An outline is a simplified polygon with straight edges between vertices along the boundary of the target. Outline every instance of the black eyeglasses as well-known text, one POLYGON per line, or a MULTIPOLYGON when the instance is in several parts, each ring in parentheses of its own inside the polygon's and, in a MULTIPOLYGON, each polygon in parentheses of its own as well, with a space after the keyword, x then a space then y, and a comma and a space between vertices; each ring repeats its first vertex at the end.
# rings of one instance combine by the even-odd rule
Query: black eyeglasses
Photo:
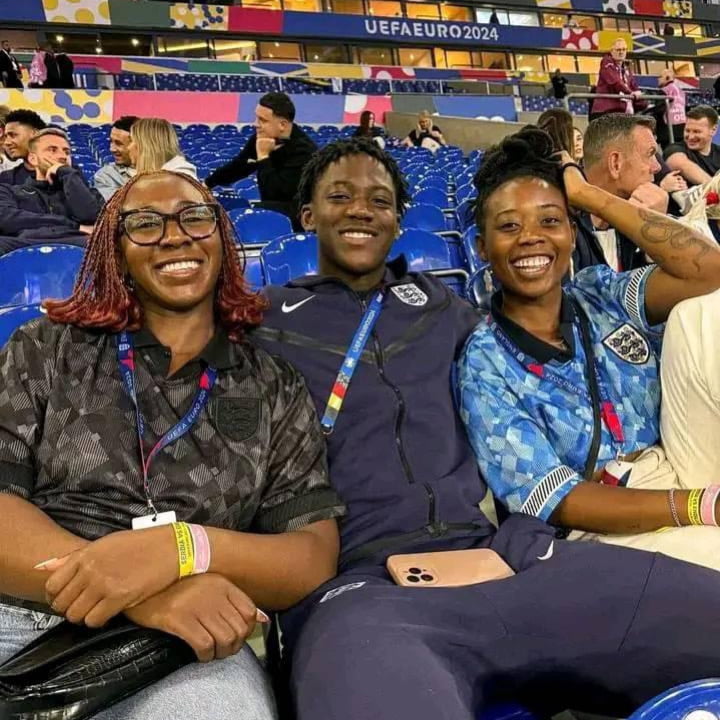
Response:
POLYGON ((184 208, 178 212, 166 214, 150 210, 133 210, 120 214, 120 226, 132 242, 138 245, 147 246, 158 244, 166 235, 167 221, 172 220, 176 221, 183 232, 193 240, 199 240, 207 238, 216 231, 218 220, 218 204, 196 204, 184 208))

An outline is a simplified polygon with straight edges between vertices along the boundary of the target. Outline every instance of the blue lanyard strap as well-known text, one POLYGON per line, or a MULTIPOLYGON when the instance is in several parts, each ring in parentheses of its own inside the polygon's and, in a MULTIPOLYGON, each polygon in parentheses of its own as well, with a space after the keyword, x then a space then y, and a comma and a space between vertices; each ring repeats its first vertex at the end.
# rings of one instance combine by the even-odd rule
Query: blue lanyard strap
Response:
POLYGON ((376 293, 366 310, 356 331, 336 378, 321 421, 323 432, 327 435, 332 433, 354 373, 358 363, 380 314, 385 293, 382 289, 376 293))
MULTIPOLYGON (((548 365, 534 362, 514 344, 489 314, 488 319, 489 327, 502 347, 512 356, 530 373, 542 379, 547 380, 569 393, 582 398, 589 399, 594 405, 596 401, 591 392, 586 387, 582 387, 565 378, 548 365)), ((594 357, 591 351, 591 338, 587 338, 588 342, 583 343, 588 349, 586 360, 595 376, 600 397, 600 415, 620 453, 625 439, 622 424, 613 404, 606 386, 601 377, 594 357)), ((581 329, 584 335, 586 331, 583 325, 581 329)))
POLYGON ((157 513, 153 504, 150 491, 148 476, 151 463, 160 451, 186 434, 197 421, 202 411, 209 401, 212 389, 217 379, 217 372, 215 368, 207 367, 203 372, 200 379, 198 391, 188 412, 166 433, 157 442, 146 456, 144 447, 145 423, 137 399, 135 371, 135 360, 132 336, 126 332, 121 332, 117 337, 117 351, 118 365, 126 391, 133 404, 135 411, 144 489, 148 506, 153 512, 157 513))

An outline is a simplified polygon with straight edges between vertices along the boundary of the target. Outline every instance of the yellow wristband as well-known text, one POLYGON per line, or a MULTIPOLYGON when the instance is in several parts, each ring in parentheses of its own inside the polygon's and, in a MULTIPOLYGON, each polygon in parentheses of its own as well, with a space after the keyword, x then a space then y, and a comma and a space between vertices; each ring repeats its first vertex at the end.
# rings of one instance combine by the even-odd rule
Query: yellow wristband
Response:
POLYGON ((172 524, 174 530, 178 553, 179 573, 180 578, 186 577, 192 575, 194 568, 194 549, 192 535, 190 529, 186 523, 182 522, 177 522, 172 524))
POLYGON ((689 492, 687 509, 690 525, 702 525, 701 512, 700 513, 701 499, 704 489, 694 489, 689 492))

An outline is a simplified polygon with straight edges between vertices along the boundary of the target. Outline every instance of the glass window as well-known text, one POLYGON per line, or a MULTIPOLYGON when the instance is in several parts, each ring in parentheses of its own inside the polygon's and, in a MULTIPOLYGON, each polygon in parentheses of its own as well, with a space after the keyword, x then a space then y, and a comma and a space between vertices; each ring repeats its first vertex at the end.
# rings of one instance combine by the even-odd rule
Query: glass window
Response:
POLYGON ((629 19, 628 21, 631 31, 635 33, 657 33, 657 28, 654 21, 635 19, 629 19))
POLYGON ((515 69, 519 71, 530 72, 541 72, 545 71, 545 68, 542 55, 530 54, 523 54, 515 55, 515 69))
POLYGON ((169 37, 158 37, 158 51, 163 54, 171 56, 197 58, 206 58, 210 56, 208 39, 184 38, 179 38, 175 36, 169 37))
POLYGON ((364 15, 365 11, 363 3, 363 0, 331 0, 331 8, 332 12, 343 14, 349 14, 364 15))
POLYGON ((393 55, 390 48, 358 48, 359 61, 361 64, 374 65, 393 65, 393 55))
POLYGON ((407 16, 408 18, 434 20, 440 19, 440 14, 438 5, 434 4, 409 2, 405 5, 407 16))
POLYGON ((598 27, 596 18, 589 16, 568 14, 565 20, 565 24, 576 25, 581 28, 596 30, 598 27))
POLYGON ((547 55, 547 62, 548 72, 553 72, 559 68, 564 73, 576 73, 575 64, 575 56, 568 54, 547 55))
POLYGON ((666 69, 668 65, 665 61, 659 60, 647 60, 644 64, 646 68, 645 74, 657 76, 666 69))
POLYGON ((577 59, 578 72, 592 75, 599 73, 601 58, 599 57, 577 55, 576 59, 577 59))
POLYGON ((699 66, 699 73, 700 77, 714 77, 720 74, 720 63, 700 63, 699 66))
POLYGON ((431 49, 413 49, 403 48, 398 50, 400 66, 425 67, 433 67, 431 49))
POLYGON ((685 36, 694 37, 704 37, 703 29, 701 25, 693 24, 684 24, 683 28, 685 36))
POLYGON ((296 43, 281 43, 277 42, 262 42, 258 43, 258 53, 260 59, 291 60, 301 61, 300 45, 296 43))
POLYGON ((481 52, 481 60, 479 67, 487 69, 510 69, 510 67, 507 54, 500 52, 481 52))
POLYGON ((399 17, 402 15, 400 2, 395 2, 391 0, 370 0, 370 7, 369 11, 371 15, 387 17, 399 17))
POLYGON ((676 77, 695 77, 695 70, 694 63, 689 61, 681 61, 677 60, 672 63, 675 73, 676 77))
POLYGON ((213 41, 216 58, 229 61, 254 61, 257 57, 257 47, 255 41, 245 40, 227 40, 215 39, 213 41))
POLYGON ((562 27, 566 24, 567 16, 559 14, 543 13, 543 25, 549 27, 562 27))
MULTIPOLYGON (((102 33, 100 37, 100 43, 102 48, 102 52, 107 55, 119 55, 148 56, 152 54, 152 37, 148 35, 134 34, 124 34, 102 33)), ((62 47, 67 52, 70 48, 56 43, 58 51, 62 47)), ((69 40, 73 36, 68 36, 69 40)), ((50 34, 49 38, 53 38, 50 34)))
POLYGON ((242 0, 242 7, 255 7, 259 8, 268 9, 278 10, 282 9, 280 0, 242 0))
MULTIPOLYGON (((445 51, 446 63, 446 67, 451 68, 465 68, 473 66, 471 52, 463 51, 453 51, 449 50, 445 51)), ((480 53, 473 53, 478 55, 480 53)))
POLYGON ((334 63, 347 63, 349 60, 346 46, 340 45, 327 45, 305 44, 305 54, 306 60, 311 62, 334 63))
POLYGON ((531 26, 536 27, 540 25, 539 15, 537 13, 527 12, 509 12, 509 23, 513 26, 531 26))
MULTIPOLYGON (((490 17, 493 11, 486 9, 476 9, 476 22, 483 24, 490 24, 490 17)), ((495 10, 496 14, 500 24, 507 25, 509 24, 508 13, 502 10, 495 10)))
POLYGON ((443 3, 440 7, 441 11, 441 16, 443 20, 454 21, 472 22, 472 13, 471 8, 461 6, 447 5, 443 3))
POLYGON ((284 9, 293 11, 312 12, 318 12, 322 10, 320 0, 283 0, 284 9))

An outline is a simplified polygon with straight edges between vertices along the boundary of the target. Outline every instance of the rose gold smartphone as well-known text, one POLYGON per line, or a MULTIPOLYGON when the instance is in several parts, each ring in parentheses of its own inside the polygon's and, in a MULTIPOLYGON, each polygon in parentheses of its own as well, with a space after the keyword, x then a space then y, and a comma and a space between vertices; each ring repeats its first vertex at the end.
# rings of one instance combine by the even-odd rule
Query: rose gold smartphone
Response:
POLYGON ((470 549, 465 550, 395 555, 389 557, 386 562, 386 567, 397 585, 410 587, 458 587, 511 577, 515 574, 511 567, 492 549, 470 549))

